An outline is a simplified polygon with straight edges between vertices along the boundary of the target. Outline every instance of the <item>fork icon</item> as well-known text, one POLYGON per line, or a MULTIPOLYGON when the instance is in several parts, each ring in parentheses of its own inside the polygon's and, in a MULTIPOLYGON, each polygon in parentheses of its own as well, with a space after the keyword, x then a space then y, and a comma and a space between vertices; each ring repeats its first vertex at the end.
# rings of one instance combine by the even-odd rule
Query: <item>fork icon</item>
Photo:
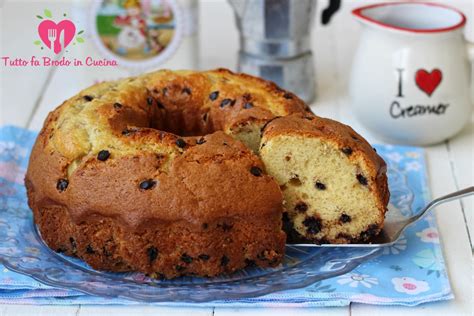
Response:
POLYGON ((51 49, 54 50, 55 43, 57 36, 56 29, 48 29, 48 40, 50 41, 51 45, 51 49))

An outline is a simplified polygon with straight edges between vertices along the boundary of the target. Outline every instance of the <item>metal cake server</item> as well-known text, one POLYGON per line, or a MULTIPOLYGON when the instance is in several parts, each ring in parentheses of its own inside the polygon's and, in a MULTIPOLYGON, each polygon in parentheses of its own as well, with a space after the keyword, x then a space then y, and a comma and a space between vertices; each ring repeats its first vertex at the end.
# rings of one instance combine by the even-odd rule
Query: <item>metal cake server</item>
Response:
POLYGON ((313 244, 291 244, 292 246, 313 247, 374 247, 389 246, 397 242, 404 230, 410 225, 418 221, 433 208, 444 203, 474 194, 474 186, 472 186, 446 195, 433 200, 415 215, 409 217, 403 216, 400 210, 390 205, 386 214, 384 227, 380 234, 371 239, 370 243, 358 244, 323 244, 319 245, 313 244))

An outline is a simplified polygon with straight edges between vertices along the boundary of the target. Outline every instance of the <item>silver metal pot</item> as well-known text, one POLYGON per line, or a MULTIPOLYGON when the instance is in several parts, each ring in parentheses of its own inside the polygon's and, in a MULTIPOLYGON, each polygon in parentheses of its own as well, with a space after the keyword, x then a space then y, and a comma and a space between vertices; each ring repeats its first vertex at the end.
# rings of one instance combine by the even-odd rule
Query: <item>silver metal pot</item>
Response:
MULTIPOLYGON (((239 71, 255 75, 273 81, 280 86, 295 93, 306 102, 311 102, 315 96, 315 81, 313 57, 311 50, 310 34, 317 0, 229 0, 235 12, 237 25, 240 32, 239 71)), ((331 0, 332 9, 338 10, 340 0, 331 0)), ((332 12, 326 13, 322 16, 328 21, 332 12)))

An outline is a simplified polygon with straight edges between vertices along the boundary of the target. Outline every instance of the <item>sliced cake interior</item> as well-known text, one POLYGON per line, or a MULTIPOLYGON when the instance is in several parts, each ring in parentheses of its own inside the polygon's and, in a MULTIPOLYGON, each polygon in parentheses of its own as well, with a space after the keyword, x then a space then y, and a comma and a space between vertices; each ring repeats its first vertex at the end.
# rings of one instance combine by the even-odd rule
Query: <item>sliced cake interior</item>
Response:
POLYGON ((388 199, 387 183, 385 174, 386 168, 383 161, 366 141, 349 127, 335 121, 307 115, 293 115, 274 120, 265 128, 261 144, 260 155, 266 167, 266 171, 276 179, 283 191, 286 214, 284 218, 286 229, 290 241, 308 240, 317 243, 339 243, 362 242, 377 234, 382 227, 388 199))

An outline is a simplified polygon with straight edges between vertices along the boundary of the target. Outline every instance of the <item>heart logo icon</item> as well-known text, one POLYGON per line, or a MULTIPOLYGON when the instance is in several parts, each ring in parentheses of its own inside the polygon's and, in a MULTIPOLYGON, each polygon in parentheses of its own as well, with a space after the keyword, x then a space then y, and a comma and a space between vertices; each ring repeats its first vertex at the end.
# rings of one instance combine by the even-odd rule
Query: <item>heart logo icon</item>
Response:
POLYGON ((415 81, 418 87, 423 91, 429 96, 433 95, 432 94, 439 85, 441 83, 442 77, 442 73, 439 69, 435 69, 430 72, 432 73, 430 73, 423 69, 420 69, 416 72, 415 77, 415 81))
POLYGON ((42 41, 48 48, 53 49, 54 53, 57 54, 67 47, 73 39, 75 35, 76 28, 73 22, 69 20, 63 20, 56 24, 54 21, 48 20, 43 20, 38 26, 38 32, 40 37, 42 41))

